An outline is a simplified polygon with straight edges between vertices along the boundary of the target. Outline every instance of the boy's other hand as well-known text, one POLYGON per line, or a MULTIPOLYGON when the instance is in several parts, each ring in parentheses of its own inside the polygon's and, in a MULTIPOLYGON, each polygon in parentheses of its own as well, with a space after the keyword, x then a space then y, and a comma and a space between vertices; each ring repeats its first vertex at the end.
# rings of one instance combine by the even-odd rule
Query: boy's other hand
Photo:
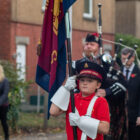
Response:
POLYGON ((101 97, 105 97, 106 95, 106 91, 103 89, 98 89, 95 95, 101 97))

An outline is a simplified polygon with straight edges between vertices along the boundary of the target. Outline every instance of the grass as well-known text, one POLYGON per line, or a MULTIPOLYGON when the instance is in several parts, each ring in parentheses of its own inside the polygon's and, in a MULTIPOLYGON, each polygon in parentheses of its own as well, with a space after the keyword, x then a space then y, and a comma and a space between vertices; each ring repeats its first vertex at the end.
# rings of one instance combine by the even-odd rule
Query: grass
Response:
POLYGON ((43 123, 43 114, 31 113, 25 113, 21 112, 19 116, 18 127, 38 127, 38 128, 42 127, 43 123))
POLYGON ((50 133, 62 131, 66 130, 65 129, 65 115, 63 115, 56 117, 50 117, 50 118, 47 122, 47 128, 48 129, 44 130, 43 125, 44 127, 44 114, 42 113, 25 113, 21 112, 20 114, 20 118, 18 122, 18 128, 26 131, 36 131, 40 130, 41 131, 46 131, 50 133))
MULTIPOLYGON (((50 134, 51 133, 55 133, 64 132, 65 130, 65 115, 61 115, 57 117, 50 117, 50 118, 47 122, 47 129, 45 129, 43 128, 44 124, 44 114, 42 113, 33 113, 21 112, 19 116, 19 120, 17 124, 17 130, 18 128, 17 134, 12 134, 12 132, 10 129, 10 135, 22 135, 30 133, 46 132, 50 134)), ((1 140, 1 136, 3 136, 3 132, 1 128, 1 124, 0 126, 0 140, 1 140)))

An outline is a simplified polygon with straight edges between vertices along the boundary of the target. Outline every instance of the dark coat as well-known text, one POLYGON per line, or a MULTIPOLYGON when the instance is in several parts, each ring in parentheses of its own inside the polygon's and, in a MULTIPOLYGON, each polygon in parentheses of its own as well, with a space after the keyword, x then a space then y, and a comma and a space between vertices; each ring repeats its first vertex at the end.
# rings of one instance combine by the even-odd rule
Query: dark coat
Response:
POLYGON ((140 70, 137 65, 135 65, 130 77, 129 81, 127 82, 128 98, 128 103, 127 101, 128 107, 128 117, 129 121, 134 122, 135 124, 137 117, 140 117, 140 70))
POLYGON ((4 105, 8 105, 8 99, 9 87, 9 83, 7 78, 6 78, 1 82, 0 83, 0 106, 4 105))

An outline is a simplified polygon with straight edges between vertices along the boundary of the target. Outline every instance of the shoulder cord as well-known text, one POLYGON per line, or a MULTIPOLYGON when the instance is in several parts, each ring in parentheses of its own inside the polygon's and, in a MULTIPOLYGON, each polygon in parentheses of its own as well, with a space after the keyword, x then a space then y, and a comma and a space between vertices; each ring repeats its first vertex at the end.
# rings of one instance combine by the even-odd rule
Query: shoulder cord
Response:
MULTIPOLYGON (((87 116, 91 117, 92 111, 95 103, 98 97, 96 96, 94 96, 90 102, 89 106, 88 107, 87 112, 85 116, 87 116)), ((87 140, 87 135, 83 132, 82 131, 81 140, 87 140)), ((75 111, 78 112, 78 111, 75 107, 75 111)))

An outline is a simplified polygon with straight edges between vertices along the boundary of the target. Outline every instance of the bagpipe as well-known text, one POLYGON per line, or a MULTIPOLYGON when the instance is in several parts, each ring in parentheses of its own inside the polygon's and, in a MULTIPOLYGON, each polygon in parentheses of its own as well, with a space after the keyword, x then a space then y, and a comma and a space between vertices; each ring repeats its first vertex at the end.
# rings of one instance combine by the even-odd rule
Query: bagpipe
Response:
POLYGON ((98 41, 99 39, 99 45, 100 49, 98 58, 99 60, 100 65, 106 70, 107 74, 107 82, 105 83, 109 84, 106 86, 109 87, 110 92, 108 96, 116 96, 115 99, 117 99, 116 97, 118 96, 118 100, 119 100, 125 97, 124 96, 127 90, 127 83, 126 79, 121 70, 122 67, 126 66, 127 63, 131 58, 134 54, 134 52, 138 63, 139 64, 140 64, 137 55, 136 50, 138 46, 136 45, 132 48, 123 44, 123 40, 121 39, 120 38, 119 42, 115 42, 108 40, 103 39, 102 36, 102 24, 101 9, 102 5, 100 4, 98 4, 99 11, 99 15, 98 20, 99 18, 98 25, 98 32, 99 36, 98 41), (122 48, 128 48, 133 50, 129 55, 127 59, 126 59, 124 63, 122 63, 120 58, 119 55, 122 48), (108 43, 114 44, 114 54, 112 57, 110 53, 104 52, 103 51, 103 41, 106 42, 110 42, 108 43))
POLYGON ((110 53, 109 53, 104 52, 103 54, 103 47, 102 40, 103 42, 102 35, 102 24, 101 9, 102 5, 100 4, 98 4, 99 12, 99 16, 98 20, 99 18, 98 24, 99 44, 100 49, 99 54, 99 60, 100 60, 99 62, 102 67, 104 67, 105 70, 107 74, 107 82, 105 83, 109 84, 105 87, 110 87, 110 93, 108 94, 113 95, 115 95, 123 90, 124 92, 126 91, 125 78, 122 73, 120 69, 120 66, 116 60, 117 60, 117 55, 119 54, 120 48, 122 41, 120 38, 120 43, 113 46, 115 47, 114 52, 114 56, 112 57, 110 53))

